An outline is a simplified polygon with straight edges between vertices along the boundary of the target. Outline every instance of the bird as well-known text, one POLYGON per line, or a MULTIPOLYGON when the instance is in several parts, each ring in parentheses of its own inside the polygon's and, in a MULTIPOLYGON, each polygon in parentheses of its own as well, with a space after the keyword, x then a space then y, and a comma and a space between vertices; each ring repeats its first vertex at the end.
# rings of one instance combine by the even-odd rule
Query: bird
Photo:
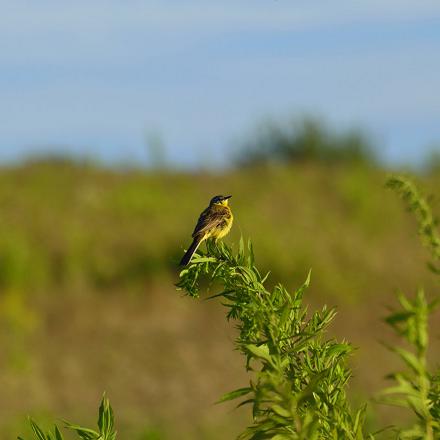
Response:
POLYGON ((180 266, 185 266, 189 264, 193 255, 201 243, 205 240, 212 238, 216 241, 228 234, 232 226, 233 220, 233 215, 228 203, 229 200, 232 196, 217 195, 211 199, 208 207, 201 213, 192 235, 193 240, 190 246, 180 261, 180 266))

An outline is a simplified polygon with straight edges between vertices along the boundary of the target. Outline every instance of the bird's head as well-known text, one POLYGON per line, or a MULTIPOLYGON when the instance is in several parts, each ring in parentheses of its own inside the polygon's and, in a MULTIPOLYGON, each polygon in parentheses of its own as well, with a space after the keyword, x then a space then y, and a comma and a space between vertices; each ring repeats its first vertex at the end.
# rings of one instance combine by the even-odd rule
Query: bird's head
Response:
POLYGON ((220 205, 227 206, 228 204, 228 199, 232 197, 233 196, 225 196, 220 195, 213 197, 210 202, 210 206, 215 205, 220 205))

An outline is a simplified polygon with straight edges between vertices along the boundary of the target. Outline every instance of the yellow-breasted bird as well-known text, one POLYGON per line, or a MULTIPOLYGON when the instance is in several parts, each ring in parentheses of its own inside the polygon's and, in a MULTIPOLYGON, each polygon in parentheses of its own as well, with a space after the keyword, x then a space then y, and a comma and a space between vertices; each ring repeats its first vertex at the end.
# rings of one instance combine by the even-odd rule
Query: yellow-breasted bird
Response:
POLYGON ((233 220, 232 212, 228 204, 228 200, 233 196, 225 196, 219 195, 212 198, 209 205, 201 214, 192 235, 193 241, 180 262, 181 267, 187 265, 190 261, 194 253, 203 241, 209 238, 213 238, 217 240, 228 234, 231 228, 233 220))

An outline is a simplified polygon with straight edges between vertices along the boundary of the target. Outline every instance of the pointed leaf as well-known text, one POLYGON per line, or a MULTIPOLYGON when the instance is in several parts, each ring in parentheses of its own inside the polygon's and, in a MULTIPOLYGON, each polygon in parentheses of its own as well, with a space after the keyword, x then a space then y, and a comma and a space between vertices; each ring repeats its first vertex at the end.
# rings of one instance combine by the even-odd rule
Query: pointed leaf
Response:
POLYGON ((248 394, 252 392, 252 388, 248 387, 244 387, 246 388, 241 388, 225 394, 215 403, 221 403, 235 399, 248 394))
POLYGON ((271 363, 272 363, 272 359, 270 355, 268 346, 265 344, 258 346, 257 346, 253 344, 248 344, 250 345, 246 345, 247 350, 252 353, 255 357, 263 359, 271 363))
POLYGON ((31 419, 29 419, 30 424, 33 431, 38 440, 46 440, 46 437, 44 433, 38 425, 31 419))

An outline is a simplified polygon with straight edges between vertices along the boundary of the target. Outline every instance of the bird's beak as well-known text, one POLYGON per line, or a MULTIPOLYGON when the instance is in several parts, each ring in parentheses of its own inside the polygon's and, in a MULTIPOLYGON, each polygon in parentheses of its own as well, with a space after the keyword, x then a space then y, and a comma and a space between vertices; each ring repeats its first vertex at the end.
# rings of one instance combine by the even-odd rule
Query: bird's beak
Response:
POLYGON ((225 196, 224 195, 223 200, 225 200, 229 199, 233 196, 231 195, 227 196, 225 196))

